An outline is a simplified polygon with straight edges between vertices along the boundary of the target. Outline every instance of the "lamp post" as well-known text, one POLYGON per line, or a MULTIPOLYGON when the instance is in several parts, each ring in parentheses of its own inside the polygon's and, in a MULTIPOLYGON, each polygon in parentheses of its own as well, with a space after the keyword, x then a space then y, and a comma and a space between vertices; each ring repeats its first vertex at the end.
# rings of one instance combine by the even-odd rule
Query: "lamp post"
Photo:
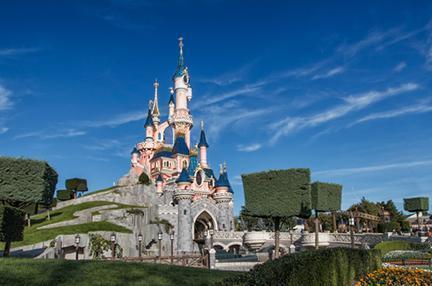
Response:
POLYGON ((208 232, 207 228, 204 232, 204 246, 208 246, 207 245, 208 232))
POLYGON ((351 247, 354 248, 354 234, 353 230, 355 222, 354 223, 354 218, 352 216, 352 211, 351 213, 351 217, 349 219, 350 232, 351 242, 351 247))
POLYGON ((161 243, 163 235, 162 232, 160 232, 158 233, 159 249, 159 264, 161 261, 162 248, 161 243))
POLYGON ((110 236, 111 246, 112 256, 112 260, 115 260, 115 256, 116 244, 116 234, 113 232, 110 236))
POLYGON ((138 250, 139 252, 138 255, 140 259, 142 256, 142 246, 143 236, 140 232, 138 235, 138 250))
POLYGON ((171 247, 171 254, 170 261, 171 259, 171 264, 173 264, 174 248, 174 231, 172 231, 170 235, 171 247))
POLYGON ((214 229, 210 229, 209 231, 210 237, 210 248, 213 248, 213 241, 214 229))
POLYGON ((291 247, 293 244, 293 230, 291 229, 289 230, 290 238, 290 243, 289 250, 289 254, 291 254, 291 247))
POLYGON ((75 237, 75 241, 76 253, 76 260, 80 259, 79 258, 79 250, 80 240, 80 236, 78 233, 75 237))

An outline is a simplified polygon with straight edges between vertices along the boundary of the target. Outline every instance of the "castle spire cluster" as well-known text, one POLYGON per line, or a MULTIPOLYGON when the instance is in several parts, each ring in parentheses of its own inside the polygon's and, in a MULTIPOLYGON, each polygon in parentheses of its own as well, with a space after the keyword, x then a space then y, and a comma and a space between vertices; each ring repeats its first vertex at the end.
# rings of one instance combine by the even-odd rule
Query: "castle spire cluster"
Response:
MULTIPOLYGON (((194 122, 188 105, 192 98, 192 89, 189 72, 185 64, 183 39, 181 36, 178 40, 179 49, 178 62, 173 78, 173 87, 169 88, 168 117, 165 121, 161 120, 161 114, 159 106, 159 90, 160 84, 156 79, 153 85, 154 89, 153 99, 149 101, 149 106, 145 123, 145 140, 136 145, 131 155, 132 171, 138 176, 144 171, 158 184, 158 192, 163 192, 160 188, 173 183, 186 172, 192 181, 191 188, 195 190, 194 200, 201 198, 210 198, 217 190, 217 186, 220 179, 216 178, 207 158, 209 146, 206 137, 203 120, 200 125, 199 141, 196 148, 192 146, 190 137, 194 122)), ((226 176, 222 174, 222 185, 228 184, 226 176)))

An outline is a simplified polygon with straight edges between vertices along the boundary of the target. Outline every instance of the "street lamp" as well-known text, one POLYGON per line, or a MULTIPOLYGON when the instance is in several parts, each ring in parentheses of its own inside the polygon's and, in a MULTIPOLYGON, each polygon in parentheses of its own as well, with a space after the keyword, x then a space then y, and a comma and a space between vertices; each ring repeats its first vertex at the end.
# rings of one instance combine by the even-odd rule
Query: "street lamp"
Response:
POLYGON ((116 234, 113 232, 110 236, 111 246, 112 256, 112 260, 115 260, 115 256, 116 244, 116 234))
POLYGON ((293 231, 291 228, 289 231, 290 239, 289 254, 291 254, 291 249, 293 245, 293 231))
POLYGON ((174 248, 174 231, 172 231, 170 235, 171 247, 171 264, 173 264, 174 248))
POLYGON ((213 248, 213 241, 214 229, 210 229, 209 231, 210 237, 210 248, 213 248))
POLYGON ((138 244, 139 258, 143 257, 142 256, 142 246, 143 236, 140 232, 138 235, 138 244))
POLYGON ((351 213, 351 217, 349 219, 350 232, 351 242, 351 247, 354 248, 354 234, 353 230, 355 222, 354 223, 354 218, 352 216, 352 211, 351 213))
POLYGON ((79 234, 78 233, 75 237, 75 241, 76 253, 76 260, 78 260, 79 251, 80 239, 81 239, 79 234))
POLYGON ((161 260, 161 250, 162 252, 161 243, 163 235, 163 233, 161 232, 158 233, 159 249, 159 264, 161 260))

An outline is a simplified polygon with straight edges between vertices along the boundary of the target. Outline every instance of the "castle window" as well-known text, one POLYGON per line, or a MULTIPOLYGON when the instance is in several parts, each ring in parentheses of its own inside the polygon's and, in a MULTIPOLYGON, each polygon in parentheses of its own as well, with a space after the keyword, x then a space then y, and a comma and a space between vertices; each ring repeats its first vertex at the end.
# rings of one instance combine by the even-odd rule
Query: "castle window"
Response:
POLYGON ((187 168, 187 160, 184 160, 182 164, 183 164, 183 168, 187 168))
POLYGON ((187 213, 187 210, 184 210, 184 215, 188 214, 187 213))

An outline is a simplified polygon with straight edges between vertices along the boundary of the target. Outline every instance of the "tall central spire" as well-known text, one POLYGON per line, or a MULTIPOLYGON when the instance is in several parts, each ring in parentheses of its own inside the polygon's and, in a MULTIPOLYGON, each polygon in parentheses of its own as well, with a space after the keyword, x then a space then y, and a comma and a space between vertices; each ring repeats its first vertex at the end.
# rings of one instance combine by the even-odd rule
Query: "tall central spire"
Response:
POLYGON ((183 37, 179 37, 178 39, 179 43, 179 52, 178 65, 176 71, 174 75, 174 77, 178 77, 183 75, 185 68, 183 52, 183 45, 184 47, 183 41, 183 37))

